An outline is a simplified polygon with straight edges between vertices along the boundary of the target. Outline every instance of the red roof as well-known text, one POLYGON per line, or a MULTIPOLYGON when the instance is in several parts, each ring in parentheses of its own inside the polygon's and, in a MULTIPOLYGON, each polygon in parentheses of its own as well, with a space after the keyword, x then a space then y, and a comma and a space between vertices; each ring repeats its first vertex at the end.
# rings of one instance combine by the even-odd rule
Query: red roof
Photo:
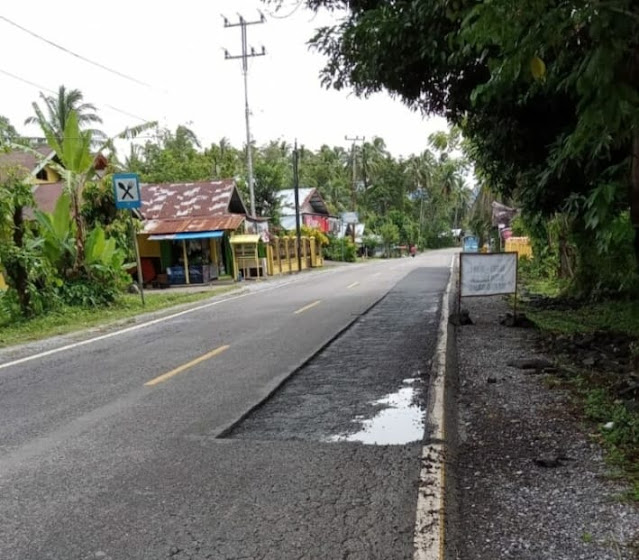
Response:
POLYGON ((229 213, 234 213, 230 206, 233 198, 236 206, 235 213, 246 214, 246 210, 237 190, 234 180, 228 179, 209 182, 181 183, 170 183, 141 185, 142 208, 141 213, 146 220, 220 216, 229 213))
POLYGON ((158 220, 146 220, 142 234, 154 235, 187 232, 216 231, 222 230, 233 231, 240 227, 246 216, 239 214, 225 214, 220 216, 158 220))

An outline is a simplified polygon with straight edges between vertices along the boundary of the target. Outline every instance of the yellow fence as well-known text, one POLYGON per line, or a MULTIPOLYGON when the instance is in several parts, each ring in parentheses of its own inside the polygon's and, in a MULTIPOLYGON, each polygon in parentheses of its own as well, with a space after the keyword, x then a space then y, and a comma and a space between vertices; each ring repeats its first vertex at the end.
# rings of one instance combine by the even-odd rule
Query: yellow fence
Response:
MULTIPOLYGON (((285 237, 273 237, 268 247, 268 264, 269 274, 284 274, 298 271, 298 259, 296 238, 287 236, 285 237)), ((316 239, 311 237, 302 237, 300 246, 301 252, 301 269, 314 268, 323 266, 323 260, 320 242, 316 239)))
POLYGON ((532 258, 533 255, 529 237, 512 237, 507 239, 505 243, 505 252, 517 252, 519 258, 523 257, 532 258))

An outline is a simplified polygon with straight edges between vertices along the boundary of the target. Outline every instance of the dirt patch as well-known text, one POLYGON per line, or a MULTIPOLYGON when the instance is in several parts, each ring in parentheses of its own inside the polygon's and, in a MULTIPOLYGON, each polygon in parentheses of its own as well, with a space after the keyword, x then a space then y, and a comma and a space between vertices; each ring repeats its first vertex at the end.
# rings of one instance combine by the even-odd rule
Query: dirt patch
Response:
POLYGON ((639 513, 636 506, 617 500, 628 488, 611 480, 601 449, 592 438, 588 427, 576 417, 571 394, 560 388, 549 388, 544 373, 553 368, 560 369, 564 354, 573 362, 591 357, 590 352, 600 352, 595 363, 631 366, 627 361, 628 342, 615 337, 600 339, 542 339, 537 330, 512 328, 499 324, 499 317, 508 310, 507 303, 497 298, 477 298, 464 303, 476 325, 459 327, 457 334, 459 371, 459 451, 456 464, 458 534, 452 557, 467 560, 491 560, 498 558, 535 559, 634 560, 638 558, 635 543, 639 536, 639 513), (522 368, 523 363, 541 366, 522 368))

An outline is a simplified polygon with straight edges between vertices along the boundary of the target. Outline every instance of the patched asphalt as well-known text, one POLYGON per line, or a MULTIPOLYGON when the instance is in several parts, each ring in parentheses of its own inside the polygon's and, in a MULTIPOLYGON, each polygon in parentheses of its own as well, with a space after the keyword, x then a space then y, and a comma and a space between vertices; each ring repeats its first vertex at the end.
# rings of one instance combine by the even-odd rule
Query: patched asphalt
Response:
POLYGON ((434 352, 442 291, 448 279, 448 271, 423 268, 411 272, 403 279, 379 302, 293 376, 268 400, 228 433, 225 437, 247 439, 328 441, 331 437, 351 434, 362 429, 363 422, 374 417, 384 405, 374 404, 385 397, 400 390, 406 380, 413 382, 416 404, 425 404, 430 368, 430 360, 434 352))

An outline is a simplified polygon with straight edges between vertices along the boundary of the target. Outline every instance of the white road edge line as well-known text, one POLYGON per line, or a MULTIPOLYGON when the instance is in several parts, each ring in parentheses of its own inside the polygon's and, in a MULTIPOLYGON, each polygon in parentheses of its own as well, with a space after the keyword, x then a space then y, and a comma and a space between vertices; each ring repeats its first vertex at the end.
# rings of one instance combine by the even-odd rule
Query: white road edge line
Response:
POLYGON ((445 500, 445 453, 446 453, 444 416, 447 339, 449 316, 449 299, 454 279, 454 266, 456 255, 453 255, 449 269, 450 275, 447 287, 442 297, 441 312, 438 333, 438 340, 434 358, 433 377, 430 390, 428 415, 426 425, 432 429, 430 436, 433 442, 425 446, 422 450, 420 480, 418 495, 414 536, 414 560, 444 560, 445 500))
POLYGON ((0 370, 15 366, 62 352, 70 350, 104 340, 139 330, 182 316, 209 308, 219 304, 243 298, 255 294, 259 294, 279 288, 294 282, 293 278, 291 281, 281 283, 275 286, 257 291, 242 294, 225 298, 191 308, 129 327, 84 340, 69 344, 42 352, 0 364, 0 370))

